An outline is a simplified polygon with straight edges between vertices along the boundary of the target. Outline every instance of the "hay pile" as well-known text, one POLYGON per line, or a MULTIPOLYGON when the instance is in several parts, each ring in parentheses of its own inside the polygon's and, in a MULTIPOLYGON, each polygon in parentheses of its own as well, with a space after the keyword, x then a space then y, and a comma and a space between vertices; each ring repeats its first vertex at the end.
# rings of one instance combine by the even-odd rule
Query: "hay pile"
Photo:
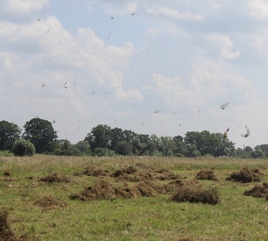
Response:
POLYGON ((64 176, 58 176, 58 174, 54 173, 56 174, 49 175, 45 177, 40 178, 39 181, 51 183, 58 182, 64 182, 69 183, 70 181, 70 179, 68 177, 64 176))
POLYGON ((217 177, 215 175, 213 170, 200 170, 197 174, 196 173, 195 180, 209 180, 218 181, 217 177))
POLYGON ((250 196, 258 198, 264 197, 268 197, 268 183, 261 183, 263 184, 258 184, 253 187, 252 189, 248 190, 247 189, 244 193, 245 196, 250 196))
POLYGON ((174 194, 171 198, 172 201, 179 202, 184 202, 199 203, 215 205, 215 204, 219 203, 220 199, 219 194, 217 190, 213 188, 211 189, 205 189, 193 188, 185 186, 182 186, 179 191, 174 194))
POLYGON ((260 177, 262 174, 258 171, 260 170, 256 169, 242 168, 240 171, 232 173, 229 177, 226 178, 226 180, 237 182, 246 183, 255 182, 259 182, 261 181, 260 177))

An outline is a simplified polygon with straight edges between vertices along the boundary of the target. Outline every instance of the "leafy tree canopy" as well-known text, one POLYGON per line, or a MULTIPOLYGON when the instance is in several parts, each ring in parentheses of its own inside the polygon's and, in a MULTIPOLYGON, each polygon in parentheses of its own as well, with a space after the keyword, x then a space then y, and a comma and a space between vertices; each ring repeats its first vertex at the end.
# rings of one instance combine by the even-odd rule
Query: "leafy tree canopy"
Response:
POLYGON ((27 140, 31 141, 34 145, 37 153, 50 152, 54 150, 55 141, 57 137, 57 135, 52 126, 51 122, 48 121, 43 119, 37 118, 33 118, 28 122, 24 125, 25 133, 24 131, 23 137, 27 140))
POLYGON ((16 124, 3 120, 1 121, 0 122, 0 150, 12 150, 12 147, 15 141, 19 139, 20 137, 21 130, 20 129, 16 124))

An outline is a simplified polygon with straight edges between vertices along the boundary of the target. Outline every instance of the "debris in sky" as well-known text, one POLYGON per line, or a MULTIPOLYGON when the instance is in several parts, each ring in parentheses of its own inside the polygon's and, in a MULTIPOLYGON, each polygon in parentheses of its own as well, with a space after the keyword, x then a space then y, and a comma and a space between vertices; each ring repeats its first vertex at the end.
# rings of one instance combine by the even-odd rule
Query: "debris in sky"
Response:
POLYGON ((230 102, 225 102, 227 103, 222 104, 220 108, 223 110, 226 108, 229 103, 230 102))
POLYGON ((36 20, 40 22, 41 21, 39 18, 36 20))
POLYGON ((63 87, 66 88, 67 88, 67 82, 65 82, 63 87))
POLYGON ((55 123, 55 119, 53 119, 53 123, 55 123))
POLYGON ((110 17, 112 21, 113 19, 112 15, 111 17, 110 17))
POLYGON ((136 13, 132 13, 132 16, 136 15, 134 14, 136 13))
POLYGON ((230 128, 230 126, 223 134, 223 139, 226 139, 227 137, 227 133, 229 132, 230 128))
POLYGON ((45 84, 42 84, 42 88, 45 87, 45 84))
POLYGON ((246 127, 246 133, 245 134, 241 134, 241 136, 247 138, 250 134, 250 130, 246 125, 245 129, 246 127))
POLYGON ((153 112, 156 114, 157 114, 161 112, 161 110, 158 110, 153 112))

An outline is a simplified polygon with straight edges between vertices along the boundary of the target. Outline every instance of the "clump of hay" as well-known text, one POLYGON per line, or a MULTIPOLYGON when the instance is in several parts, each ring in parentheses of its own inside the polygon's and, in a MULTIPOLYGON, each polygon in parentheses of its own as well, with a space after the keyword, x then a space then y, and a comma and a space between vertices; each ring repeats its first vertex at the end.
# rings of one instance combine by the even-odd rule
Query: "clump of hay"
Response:
POLYGON ((195 179, 198 180, 209 180, 218 181, 217 177, 215 175, 213 170, 201 170, 196 174, 195 179))
POLYGON ((247 189, 244 193, 245 196, 250 196, 258 198, 263 197, 267 197, 268 195, 268 183, 261 183, 263 184, 258 184, 253 187, 252 189, 248 190, 247 189))
POLYGON ((49 175, 45 177, 40 178, 39 181, 51 183, 58 182, 66 182, 66 183, 70 182, 70 179, 68 177, 64 176, 59 176, 55 173, 56 174, 49 175))
POLYGON ((161 169, 157 171, 153 174, 154 179, 165 180, 172 180, 179 179, 180 177, 180 176, 166 169, 161 169))
POLYGON ((26 234, 25 237, 21 236, 22 237, 17 237, 13 231, 12 231, 8 222, 8 212, 4 210, 0 210, 0 241, 23 241, 30 240, 29 237, 28 238, 26 234))
POLYGON ((77 194, 72 194, 68 197, 73 200, 79 200, 83 201, 88 200, 112 200, 118 198, 137 198, 143 196, 149 197, 153 197, 162 192, 162 186, 155 183, 149 182, 141 182, 136 185, 132 186, 128 185, 130 184, 125 183, 120 187, 116 187, 114 186, 110 183, 102 179, 96 180, 96 181, 94 185, 90 187, 86 187, 81 193, 77 194))
POLYGON ((181 188, 186 187, 194 189, 198 189, 202 188, 202 186, 198 181, 194 180, 183 180, 180 179, 173 181, 163 186, 163 193, 169 193, 173 194, 180 190, 181 188))
POLYGON ((129 167, 124 167, 115 171, 111 174, 111 177, 117 178, 126 174, 133 174, 137 172, 139 170, 134 166, 127 166, 129 167))
POLYGON ((261 181, 260 177, 262 174, 258 171, 260 170, 256 169, 242 168, 240 171, 232 173, 229 177, 226 178, 226 180, 238 182, 244 183, 255 182, 259 182, 261 181))
POLYGON ((15 236, 13 232, 12 232, 10 227, 7 221, 8 213, 7 211, 1 210, 0 211, 0 240, 15 240, 15 236))
POLYGON ((77 176, 83 175, 97 177, 101 176, 105 176, 109 175, 109 172, 105 170, 98 168, 94 166, 89 167, 85 168, 85 170, 81 173, 79 173, 77 172, 73 174, 77 176))
POLYGON ((93 200, 111 200, 116 198, 116 190, 114 186, 110 183, 102 179, 98 179, 93 186, 89 187, 86 187, 82 193, 81 193, 86 199, 93 200))
POLYGON ((142 170, 137 166, 128 166, 130 167, 125 167, 115 171, 115 172, 111 174, 111 177, 117 178, 116 181, 122 181, 137 182, 155 180, 153 179, 162 180, 174 180, 179 178, 179 175, 175 174, 172 172, 165 169, 161 169, 158 171, 154 172, 150 171, 150 172, 142 170))
POLYGON ((212 189, 208 189, 190 188, 186 186, 182 186, 179 191, 174 194, 171 198, 172 201, 179 202, 184 202, 199 203, 215 205, 218 203, 219 203, 220 199, 219 194, 217 190, 213 188, 212 189))
POLYGON ((61 201, 58 199, 51 196, 46 196, 33 202, 33 205, 41 207, 42 209, 46 211, 58 208, 62 208, 66 206, 66 203, 61 201))

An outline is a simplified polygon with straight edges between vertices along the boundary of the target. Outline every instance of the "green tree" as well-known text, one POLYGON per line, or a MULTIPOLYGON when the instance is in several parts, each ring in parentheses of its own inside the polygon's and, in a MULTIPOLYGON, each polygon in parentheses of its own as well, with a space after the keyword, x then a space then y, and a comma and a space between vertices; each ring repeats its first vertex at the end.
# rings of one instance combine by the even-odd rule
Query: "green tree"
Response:
POLYGON ((75 146, 80 152, 85 154, 89 154, 91 153, 89 144, 87 142, 83 141, 79 141, 76 145, 75 143, 75 146))
POLYGON ((110 127, 106 125, 99 125, 97 126, 92 128, 91 132, 85 137, 85 141, 90 145, 90 149, 91 149, 93 153, 95 149, 98 148, 106 148, 110 149, 111 147, 111 127, 110 127))
POLYGON ((13 145, 13 152, 15 156, 31 156, 35 154, 35 148, 33 144, 29 141, 24 139, 19 139, 21 140, 16 140, 13 145))
POLYGON ((0 122, 0 150, 12 150, 12 147, 15 141, 19 139, 20 137, 21 130, 20 129, 16 124, 3 120, 1 121, 0 122))
POLYGON ((111 131, 111 150, 112 150, 116 153, 117 153, 118 145, 119 142, 122 141, 123 133, 122 135, 123 131, 121 128, 116 128, 118 127, 114 128, 111 131))
POLYGON ((125 155, 123 156, 131 155, 132 153, 132 145, 129 143, 125 141, 120 141, 119 143, 118 141, 117 153, 120 155, 125 155))
POLYGON ((24 131, 23 137, 27 140, 31 141, 34 145, 37 153, 49 152, 53 152, 53 151, 55 147, 57 135, 52 126, 51 122, 38 118, 33 118, 28 122, 24 125, 25 133, 24 131))

